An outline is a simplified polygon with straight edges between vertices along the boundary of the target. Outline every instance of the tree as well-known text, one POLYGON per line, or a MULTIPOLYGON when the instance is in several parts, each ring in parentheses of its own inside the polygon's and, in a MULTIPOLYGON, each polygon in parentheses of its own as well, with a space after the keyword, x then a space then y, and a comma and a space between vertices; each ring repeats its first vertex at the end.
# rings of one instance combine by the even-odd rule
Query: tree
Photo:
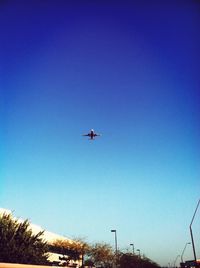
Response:
POLYGON ((118 262, 120 268, 132 268, 139 267, 137 268, 141 267, 139 265, 140 261, 139 257, 134 254, 129 253, 125 253, 122 252, 118 253, 118 260, 119 264, 118 262))
POLYGON ((16 219, 13 219, 12 215, 4 213, 0 217, 0 249, 1 247, 0 256, 0 262, 20 263, 29 264, 48 264, 48 247, 46 242, 42 238, 43 232, 39 232, 36 236, 32 231, 30 227, 30 223, 26 220, 22 222, 16 219))
POLYGON ((76 244, 76 246, 78 250, 81 254, 81 257, 82 267, 84 267, 84 258, 86 254, 87 256, 90 250, 90 246, 84 239, 80 238, 75 238, 75 240, 74 240, 76 244))
POLYGON ((113 262, 114 258, 114 255, 112 247, 108 244, 104 243, 97 243, 91 246, 89 251, 88 256, 93 263, 97 266, 102 266, 100 267, 108 268, 112 267, 113 262))
POLYGON ((88 253, 90 246, 85 241, 81 239, 68 240, 56 239, 52 244, 50 248, 50 252, 51 251, 62 254, 66 261, 75 260, 73 261, 81 260, 81 261, 83 265, 84 259, 84 255, 88 253))
POLYGON ((58 239, 54 241, 50 247, 50 251, 55 252, 53 253, 63 254, 61 255, 65 256, 66 260, 75 260, 75 261, 80 259, 81 251, 81 250, 78 246, 75 241, 66 240, 58 239))
POLYGON ((130 253, 126 253, 120 252, 118 257, 119 267, 120 268, 136 268, 134 267, 141 268, 157 268, 159 267, 156 263, 145 257, 146 258, 142 258, 134 254, 130 253))

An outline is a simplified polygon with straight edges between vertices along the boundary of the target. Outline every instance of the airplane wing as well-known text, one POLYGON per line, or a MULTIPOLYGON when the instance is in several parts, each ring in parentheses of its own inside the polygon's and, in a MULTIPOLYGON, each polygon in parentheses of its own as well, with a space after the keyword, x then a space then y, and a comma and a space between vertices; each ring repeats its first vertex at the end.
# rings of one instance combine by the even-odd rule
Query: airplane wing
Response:
POLYGON ((90 136, 90 134, 82 134, 82 136, 90 136))
POLYGON ((95 133, 94 136, 101 136, 103 135, 99 134, 95 133))

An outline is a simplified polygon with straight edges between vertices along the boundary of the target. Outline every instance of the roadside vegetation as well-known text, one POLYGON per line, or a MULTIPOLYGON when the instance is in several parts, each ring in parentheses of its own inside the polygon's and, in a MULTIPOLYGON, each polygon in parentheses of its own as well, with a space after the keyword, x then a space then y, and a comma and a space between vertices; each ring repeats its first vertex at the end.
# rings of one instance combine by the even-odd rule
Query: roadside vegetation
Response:
POLYGON ((47 242, 43 241, 42 236, 43 232, 39 232, 37 235, 33 234, 29 224, 28 220, 21 222, 19 220, 15 219, 9 214, 4 214, 0 216, 0 262, 14 263, 33 264, 48 264, 48 247, 47 242))
POLYGON ((51 247, 50 251, 60 253, 58 254, 63 254, 62 260, 64 260, 67 266, 70 260, 81 260, 84 266, 94 268, 92 267, 105 268, 111 268, 115 267, 120 268, 159 268, 160 266, 148 258, 143 256, 144 257, 131 253, 126 253, 122 251, 118 251, 117 258, 115 252, 109 244, 105 243, 101 243, 87 244, 84 240, 80 239, 75 239, 73 242, 69 241, 59 240, 55 240, 51 247))
POLYGON ((116 257, 115 252, 109 244, 101 243, 90 244, 81 239, 76 239, 72 241, 62 240, 55 240, 50 246, 43 238, 43 232, 39 232, 38 234, 33 234, 28 220, 21 222, 17 219, 14 219, 11 214, 2 214, 0 217, 0 262, 7 263, 38 264, 36 265, 51 265, 48 259, 49 253, 51 252, 60 254, 62 263, 67 266, 71 260, 77 261, 78 260, 87 267, 110 268, 114 266, 118 268, 158 268, 158 265, 146 257, 141 258, 140 256, 132 253, 126 253, 119 251, 116 257))

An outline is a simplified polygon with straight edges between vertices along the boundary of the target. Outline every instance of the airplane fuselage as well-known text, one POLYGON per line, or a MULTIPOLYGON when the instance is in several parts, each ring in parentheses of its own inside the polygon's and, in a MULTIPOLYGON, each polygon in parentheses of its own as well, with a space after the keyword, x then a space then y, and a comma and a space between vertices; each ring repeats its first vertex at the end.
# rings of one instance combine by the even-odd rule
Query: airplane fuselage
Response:
POLYGON ((90 135, 89 135, 91 139, 94 139, 95 135, 94 131, 92 130, 91 129, 90 135))
POLYGON ((96 136, 100 136, 100 134, 96 134, 92 128, 91 130, 88 134, 84 134, 83 136, 87 136, 90 137, 91 141, 92 139, 93 141, 96 136))

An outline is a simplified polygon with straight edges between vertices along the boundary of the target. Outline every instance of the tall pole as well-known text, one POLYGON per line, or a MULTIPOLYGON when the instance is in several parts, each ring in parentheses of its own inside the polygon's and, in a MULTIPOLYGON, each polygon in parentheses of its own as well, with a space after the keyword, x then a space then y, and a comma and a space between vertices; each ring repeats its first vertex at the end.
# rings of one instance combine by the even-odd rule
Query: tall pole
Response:
POLYGON ((185 244, 185 246, 181 255, 181 261, 183 264, 183 257, 185 250, 187 246, 188 245, 192 243, 188 242, 185 244))
POLYGON ((140 250, 141 249, 137 249, 137 250, 139 253, 139 257, 141 257, 140 250))
POLYGON ((200 203, 200 198, 199 200, 193 216, 192 219, 190 226, 190 231, 192 244, 194 257, 195 263, 196 265, 196 260, 197 260, 196 256, 195 247, 193 235, 192 230, 192 224, 194 220, 198 207, 200 203))
POLYGON ((132 246, 133 252, 134 255, 134 244, 132 243, 129 245, 132 246))
POLYGON ((115 235, 115 267, 117 267, 117 258, 118 252, 117 239, 117 231, 115 230, 111 230, 111 233, 112 231, 115 235))

